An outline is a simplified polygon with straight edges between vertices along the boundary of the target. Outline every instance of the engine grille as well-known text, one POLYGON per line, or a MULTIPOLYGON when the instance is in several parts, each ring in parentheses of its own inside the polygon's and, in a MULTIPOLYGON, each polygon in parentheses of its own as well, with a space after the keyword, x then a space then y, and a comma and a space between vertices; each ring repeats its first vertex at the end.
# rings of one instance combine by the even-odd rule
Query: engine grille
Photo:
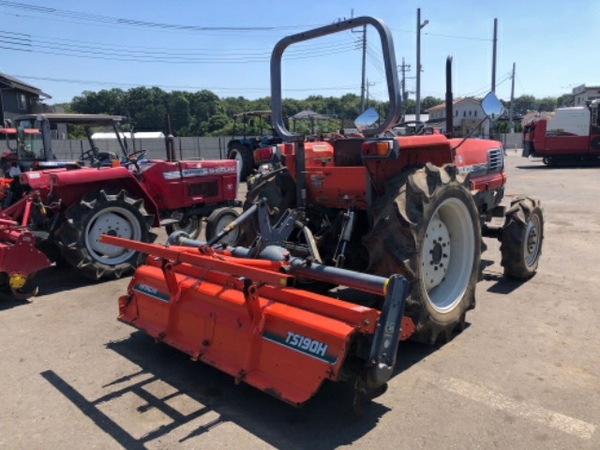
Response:
POLYGON ((492 149, 488 151, 488 173, 501 171, 504 168, 503 150, 501 147, 496 149, 492 149))
POLYGON ((209 182, 206 182, 190 184, 188 188, 188 195, 191 196, 216 197, 219 193, 219 186, 217 181, 213 181, 209 182))

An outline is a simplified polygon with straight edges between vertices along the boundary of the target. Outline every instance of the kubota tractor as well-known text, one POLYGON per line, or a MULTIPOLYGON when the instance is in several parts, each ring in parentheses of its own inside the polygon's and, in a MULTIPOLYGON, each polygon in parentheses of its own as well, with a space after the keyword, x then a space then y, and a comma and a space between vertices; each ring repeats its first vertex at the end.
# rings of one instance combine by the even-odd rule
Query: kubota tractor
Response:
MULTIPOLYGON (((129 151, 116 126, 125 119, 120 116, 73 114, 22 115, 14 119, 17 135, 15 156, 19 156, 13 163, 23 170, 13 181, 4 201, 3 216, 36 236, 36 248, 53 261, 66 261, 78 273, 93 280, 117 277, 130 273, 145 257, 140 253, 100 243, 99 236, 104 233, 150 243, 157 237, 150 228, 166 225, 168 231, 184 230, 194 237, 199 234, 202 221, 206 221, 206 236, 213 236, 239 215, 235 209, 238 184, 237 163, 231 160, 206 161, 202 160, 168 161, 145 158, 146 150, 129 151), (89 137, 91 127, 113 126, 123 152, 121 157, 108 153, 101 153, 90 138, 90 148, 83 151, 79 162, 55 162, 51 149, 51 128, 59 122, 86 128, 89 137), (29 159, 24 162, 20 155, 27 155, 29 159), (82 165, 85 160, 92 165, 82 165)), ((36 286, 30 282, 31 292, 36 292, 36 286)))
MULTIPOLYGON (((383 393, 394 368, 399 340, 410 338, 429 343, 445 341, 465 325, 466 312, 475 307, 475 287, 479 278, 483 236, 500 238, 505 275, 525 281, 537 270, 543 238, 543 218, 539 202, 528 198, 514 199, 508 209, 501 205, 506 177, 503 168, 503 151, 500 141, 450 138, 438 133, 395 136, 400 98, 391 30, 380 20, 362 16, 287 37, 274 46, 271 62, 271 77, 273 125, 284 143, 253 152, 255 159, 267 167, 250 180, 244 213, 207 244, 176 234, 170 236, 168 245, 144 244, 103 236, 101 241, 150 253, 146 264, 136 270, 126 294, 119 299, 119 319, 235 377, 235 382, 243 381, 292 404, 301 405, 312 397, 324 380, 353 382, 355 409, 360 412, 365 401, 383 393), (376 117, 370 109, 355 122, 365 137, 340 139, 333 142, 307 142, 303 136, 290 133, 283 124, 281 101, 281 59, 286 48, 292 44, 366 25, 372 26, 380 37, 391 109, 379 127, 370 127, 376 117), (229 247, 215 245, 228 230, 243 229, 243 246, 229 247), (504 224, 492 225, 493 217, 504 216, 504 224)), ((484 111, 499 113, 500 102, 492 94, 483 101, 484 111)))

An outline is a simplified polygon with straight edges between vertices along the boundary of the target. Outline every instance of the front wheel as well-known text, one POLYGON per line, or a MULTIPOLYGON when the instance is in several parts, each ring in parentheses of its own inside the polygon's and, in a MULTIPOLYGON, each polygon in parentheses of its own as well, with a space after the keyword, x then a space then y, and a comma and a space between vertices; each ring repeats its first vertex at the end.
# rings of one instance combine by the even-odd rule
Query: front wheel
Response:
MULTIPOLYGON (((207 219, 206 232, 206 240, 210 241, 228 225, 239 217, 239 212, 233 208, 227 207, 222 207, 213 211, 207 219)), ((239 228, 235 228, 220 240, 219 243, 229 246, 233 246, 237 244, 240 235, 239 228)))
POLYGON ((540 201, 525 197, 511 201, 511 208, 507 211, 501 235, 501 253, 502 257, 501 264, 504 269, 504 274, 511 278, 519 280, 526 280, 532 277, 537 270, 542 249, 544 221, 540 201))
POLYGON ((362 241, 369 251, 369 272, 388 277, 396 272, 411 280, 411 291, 405 307, 405 315, 411 318, 415 324, 414 340, 431 344, 441 340, 449 340, 453 331, 464 326, 466 311, 475 307, 475 292, 480 261, 481 239, 478 211, 465 179, 457 174, 456 166, 449 164, 440 168, 428 163, 425 167, 404 172, 386 186, 386 195, 379 199, 374 209, 374 223, 372 229, 362 241))
POLYGON ((70 206, 65 213, 66 220, 57 231, 57 238, 63 255, 69 264, 79 273, 85 277, 94 280, 110 278, 119 278, 130 273, 144 261, 145 255, 133 250, 106 244, 100 241, 100 235, 105 234, 142 242, 153 242, 157 236, 149 230, 154 217, 147 214, 142 200, 132 198, 123 190, 116 192, 102 191, 85 195, 80 202, 70 206))

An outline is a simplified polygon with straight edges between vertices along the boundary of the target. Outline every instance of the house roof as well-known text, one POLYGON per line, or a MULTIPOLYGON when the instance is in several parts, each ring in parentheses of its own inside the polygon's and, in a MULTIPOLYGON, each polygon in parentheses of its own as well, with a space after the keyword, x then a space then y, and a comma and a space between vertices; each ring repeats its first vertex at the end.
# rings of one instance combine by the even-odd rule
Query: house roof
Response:
POLYGON ((0 83, 10 88, 17 89, 35 94, 41 97, 48 99, 52 98, 50 95, 45 93, 39 89, 22 81, 18 79, 3 73, 0 73, 0 83))
MULTIPOLYGON (((453 105, 456 105, 463 102, 469 101, 478 104, 482 103, 481 102, 480 100, 472 97, 468 97, 464 98, 457 98, 453 99, 453 105)), ((446 102, 443 102, 426 110, 429 113, 445 109, 446 105, 446 102)))

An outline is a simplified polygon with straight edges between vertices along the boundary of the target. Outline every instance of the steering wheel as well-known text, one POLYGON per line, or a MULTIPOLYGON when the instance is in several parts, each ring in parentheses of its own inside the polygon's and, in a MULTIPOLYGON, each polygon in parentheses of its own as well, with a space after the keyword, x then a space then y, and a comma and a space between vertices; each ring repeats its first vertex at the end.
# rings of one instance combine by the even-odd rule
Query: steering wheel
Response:
POLYGON ((89 161, 90 165, 94 165, 94 163, 97 159, 98 157, 99 149, 95 147, 94 147, 82 153, 79 157, 79 162, 82 163, 86 161, 89 161))
POLYGON ((426 126, 425 122, 418 120, 412 120, 408 121, 400 122, 392 126, 392 129, 395 128, 414 126, 415 130, 415 135, 420 135, 425 134, 426 126))
POLYGON ((138 163, 140 159, 141 159, 147 154, 147 150, 138 150, 131 153, 122 159, 121 164, 126 167, 129 167, 130 165, 134 165, 138 171, 139 169, 138 163))

